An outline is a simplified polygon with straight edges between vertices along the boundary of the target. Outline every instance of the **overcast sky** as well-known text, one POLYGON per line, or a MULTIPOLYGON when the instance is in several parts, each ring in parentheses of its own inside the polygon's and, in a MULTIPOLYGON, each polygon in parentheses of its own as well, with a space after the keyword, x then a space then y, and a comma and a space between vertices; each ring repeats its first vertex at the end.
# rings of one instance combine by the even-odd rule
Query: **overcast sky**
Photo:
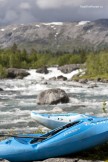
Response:
POLYGON ((94 20, 104 18, 108 18, 108 0, 0 0, 0 25, 15 24, 23 23, 40 22, 54 22, 58 21, 61 22, 61 21, 66 22, 83 20, 94 20))

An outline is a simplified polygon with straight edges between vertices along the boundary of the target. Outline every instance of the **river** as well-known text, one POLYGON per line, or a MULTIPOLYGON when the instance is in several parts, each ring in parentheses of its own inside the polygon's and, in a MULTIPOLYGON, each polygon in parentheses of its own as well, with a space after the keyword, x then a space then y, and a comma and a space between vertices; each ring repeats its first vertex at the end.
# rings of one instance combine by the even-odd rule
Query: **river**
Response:
POLYGON ((11 130, 24 132, 27 131, 31 132, 32 131, 36 130, 37 129, 39 125, 31 119, 30 114, 31 111, 36 111, 40 113, 53 113, 74 112, 87 114, 99 116, 104 116, 108 115, 103 112, 103 106, 104 100, 106 103, 106 109, 108 109, 108 84, 104 83, 96 82, 97 87, 91 88, 90 87, 95 83, 91 82, 86 83, 88 84, 83 84, 76 82, 70 81, 70 79, 74 74, 78 73, 78 70, 74 71, 73 72, 68 74, 64 74, 58 70, 57 69, 56 67, 52 67, 54 68, 49 68, 49 74, 42 74, 36 73, 36 70, 29 70, 30 75, 21 80, 20 79, 8 80, 10 79, 0 80, 0 87, 5 91, 0 91, 0 129, 2 132, 11 130), (71 101, 67 104, 50 105, 37 105, 36 100, 38 94, 42 91, 51 88, 60 88, 66 91, 69 96, 70 100, 71 101), (58 75, 63 75, 67 77, 69 81, 58 81, 50 80, 50 78, 56 76, 60 76, 58 75))

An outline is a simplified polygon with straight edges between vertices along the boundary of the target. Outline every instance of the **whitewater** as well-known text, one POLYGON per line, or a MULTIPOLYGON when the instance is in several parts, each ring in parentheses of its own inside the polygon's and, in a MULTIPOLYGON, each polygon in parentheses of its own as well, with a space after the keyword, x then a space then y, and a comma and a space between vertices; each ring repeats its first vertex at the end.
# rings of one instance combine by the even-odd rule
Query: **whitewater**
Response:
POLYGON ((60 70, 57 69, 57 67, 50 67, 52 68, 48 68, 49 72, 48 74, 41 74, 37 73, 35 69, 29 70, 27 71, 31 74, 30 75, 21 80, 19 79, 8 79, 0 80, 0 87, 5 91, 0 91, 0 130, 4 132, 4 131, 8 131, 12 130, 17 131, 28 131, 30 132, 36 130, 39 126, 30 116, 31 111, 35 111, 39 113, 66 113, 71 112, 87 114, 99 116, 106 116, 108 115, 103 112, 103 105, 104 101, 106 104, 106 108, 108 111, 108 85, 107 83, 103 83, 97 82, 95 83, 90 81, 86 84, 79 83, 77 82, 71 81, 71 78, 76 74, 80 72, 82 72, 82 70, 76 70, 72 72, 67 74, 63 74, 60 70), (68 104, 48 105, 37 105, 36 101, 37 97, 38 94, 44 90, 49 89, 51 88, 60 88, 64 90, 69 95, 70 101, 68 104), (53 80, 50 78, 59 76, 61 75, 67 77, 68 81, 61 81, 53 80), (94 83, 98 86, 91 88, 94 83))

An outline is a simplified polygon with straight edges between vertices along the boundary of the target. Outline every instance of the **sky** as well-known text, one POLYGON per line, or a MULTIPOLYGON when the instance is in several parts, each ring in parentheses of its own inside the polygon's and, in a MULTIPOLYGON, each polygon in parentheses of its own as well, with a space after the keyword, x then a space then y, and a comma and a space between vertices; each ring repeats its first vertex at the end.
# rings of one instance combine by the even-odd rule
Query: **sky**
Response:
POLYGON ((34 22, 63 22, 82 21, 88 21, 100 19, 105 18, 105 19, 108 18, 108 0, 0 0, 0 25, 19 24, 23 23, 26 24, 34 22))

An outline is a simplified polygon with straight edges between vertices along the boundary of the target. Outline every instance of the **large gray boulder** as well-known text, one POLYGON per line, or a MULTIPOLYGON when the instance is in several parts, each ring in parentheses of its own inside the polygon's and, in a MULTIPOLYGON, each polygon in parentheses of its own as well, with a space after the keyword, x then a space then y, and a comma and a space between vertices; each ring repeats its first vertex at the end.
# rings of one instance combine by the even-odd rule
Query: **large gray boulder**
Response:
POLYGON ((18 79, 22 79, 27 76, 30 75, 25 69, 9 68, 7 70, 7 78, 11 78, 12 79, 17 78, 18 79))
POLYGON ((61 89, 57 88, 58 89, 52 89, 46 90, 40 93, 37 98, 37 104, 41 104, 39 105, 45 104, 49 104, 49 105, 53 104, 64 103, 68 103, 69 102, 69 98, 65 91, 61 89))
POLYGON ((75 70, 80 69, 80 67, 83 65, 81 64, 69 64, 71 65, 66 65, 58 67, 58 70, 62 71, 64 73, 70 73, 75 70))
POLYGON ((48 74, 49 72, 46 66, 43 67, 36 70, 37 73, 48 74))

